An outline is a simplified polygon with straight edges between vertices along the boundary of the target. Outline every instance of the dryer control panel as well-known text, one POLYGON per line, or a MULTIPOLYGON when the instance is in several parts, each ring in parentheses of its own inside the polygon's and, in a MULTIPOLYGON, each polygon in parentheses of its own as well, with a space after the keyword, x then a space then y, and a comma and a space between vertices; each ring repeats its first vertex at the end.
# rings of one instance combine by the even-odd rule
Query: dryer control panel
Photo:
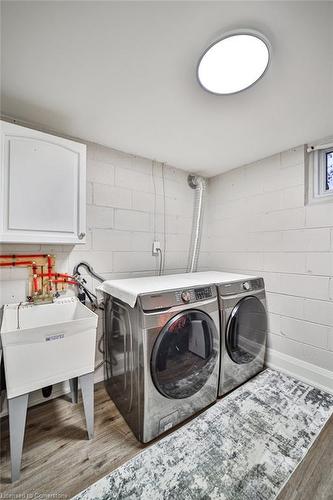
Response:
POLYGON ((233 282, 227 283, 223 283, 218 286, 220 296, 237 295, 249 292, 256 292, 260 290, 264 289, 264 281, 261 277, 253 279, 252 277, 248 280, 244 280, 233 282))

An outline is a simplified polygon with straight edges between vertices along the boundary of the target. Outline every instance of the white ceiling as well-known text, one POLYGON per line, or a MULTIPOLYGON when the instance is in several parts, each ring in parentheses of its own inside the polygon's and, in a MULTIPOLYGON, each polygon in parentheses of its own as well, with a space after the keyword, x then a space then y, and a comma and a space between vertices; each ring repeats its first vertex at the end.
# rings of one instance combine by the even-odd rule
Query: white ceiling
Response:
POLYGON ((228 2, 99 2, 95 1, 51 2, 2 2, 2 113, 38 124, 62 133, 93 141, 128 152, 167 162, 172 165, 211 176, 294 146, 333 134, 333 39, 332 34, 333 2, 238 1, 228 2), (272 62, 268 72, 255 86, 238 95, 216 96, 204 91, 196 82, 196 64, 203 50, 224 32, 240 27, 246 27, 261 31, 272 43, 272 62))

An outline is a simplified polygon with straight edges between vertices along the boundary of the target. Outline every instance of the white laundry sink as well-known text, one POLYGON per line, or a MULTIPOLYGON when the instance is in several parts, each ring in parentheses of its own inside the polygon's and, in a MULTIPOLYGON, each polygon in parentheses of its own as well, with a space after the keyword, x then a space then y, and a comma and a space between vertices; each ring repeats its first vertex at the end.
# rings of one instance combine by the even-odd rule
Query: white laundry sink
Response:
POLYGON ((1 330, 1 338, 3 350, 8 398, 12 398, 52 384, 73 378, 94 371, 97 319, 97 315, 85 306, 75 297, 68 297, 57 301, 51 304, 36 305, 28 303, 18 304, 10 304, 4 306, 1 330))

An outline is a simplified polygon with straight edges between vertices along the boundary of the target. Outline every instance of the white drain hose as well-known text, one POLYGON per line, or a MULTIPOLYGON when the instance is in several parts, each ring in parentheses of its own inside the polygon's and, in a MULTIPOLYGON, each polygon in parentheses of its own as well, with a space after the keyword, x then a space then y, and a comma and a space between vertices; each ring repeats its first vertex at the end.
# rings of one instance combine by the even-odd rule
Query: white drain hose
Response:
POLYGON ((188 175, 188 182, 191 188, 195 190, 194 208, 191 238, 187 268, 187 272, 193 272, 197 271, 200 248, 202 229, 203 218, 205 198, 206 185, 206 181, 203 177, 194 175, 188 175))

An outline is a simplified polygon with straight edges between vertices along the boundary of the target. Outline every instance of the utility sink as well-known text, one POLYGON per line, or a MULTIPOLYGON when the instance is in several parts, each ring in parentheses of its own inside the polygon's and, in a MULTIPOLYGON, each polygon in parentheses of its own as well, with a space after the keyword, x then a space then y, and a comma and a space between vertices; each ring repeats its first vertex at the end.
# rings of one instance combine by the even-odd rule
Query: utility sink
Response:
POLYGON ((1 337, 4 359, 7 389, 7 397, 12 398, 52 384, 77 377, 94 371, 97 319, 97 315, 80 302, 76 297, 67 297, 50 304, 36 305, 28 303, 4 305, 1 329, 1 337))

